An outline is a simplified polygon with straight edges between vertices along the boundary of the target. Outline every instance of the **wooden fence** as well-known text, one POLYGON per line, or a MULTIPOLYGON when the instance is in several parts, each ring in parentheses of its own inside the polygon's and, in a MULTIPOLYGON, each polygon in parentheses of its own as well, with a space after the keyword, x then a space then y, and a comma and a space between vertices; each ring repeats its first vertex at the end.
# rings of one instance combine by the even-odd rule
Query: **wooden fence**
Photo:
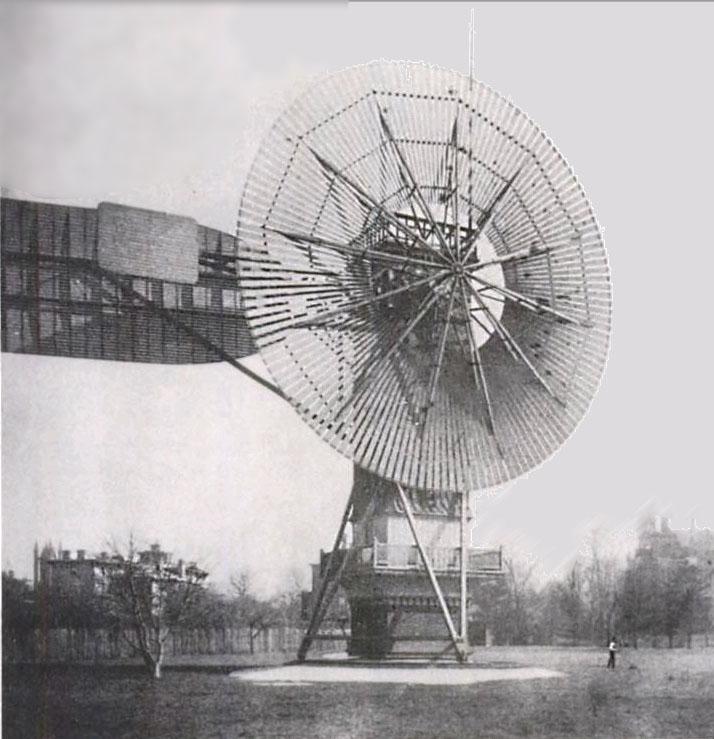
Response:
MULTIPOLYGON (((122 660, 136 656, 128 637, 117 630, 72 628, 55 628, 43 631, 39 630, 21 633, 3 630, 3 662, 74 662, 122 660)), ((299 627, 271 627, 251 636, 248 628, 217 628, 180 630, 170 635, 166 644, 166 658, 193 655, 236 655, 282 653, 296 653, 303 633, 299 627)), ((314 649, 330 651, 344 648, 344 643, 337 640, 316 643, 314 649)))

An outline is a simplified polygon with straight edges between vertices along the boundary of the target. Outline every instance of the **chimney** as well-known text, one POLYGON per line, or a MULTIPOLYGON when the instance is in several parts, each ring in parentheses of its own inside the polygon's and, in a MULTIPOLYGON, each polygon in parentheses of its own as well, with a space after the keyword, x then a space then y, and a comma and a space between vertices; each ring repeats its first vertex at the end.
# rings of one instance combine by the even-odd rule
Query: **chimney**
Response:
POLYGON ((79 561, 83 561, 85 560, 86 550, 82 549, 78 549, 77 552, 77 560, 79 561))
POLYGON ((64 561, 70 560, 71 556, 71 554, 70 550, 62 550, 61 555, 62 560, 66 560, 64 561))

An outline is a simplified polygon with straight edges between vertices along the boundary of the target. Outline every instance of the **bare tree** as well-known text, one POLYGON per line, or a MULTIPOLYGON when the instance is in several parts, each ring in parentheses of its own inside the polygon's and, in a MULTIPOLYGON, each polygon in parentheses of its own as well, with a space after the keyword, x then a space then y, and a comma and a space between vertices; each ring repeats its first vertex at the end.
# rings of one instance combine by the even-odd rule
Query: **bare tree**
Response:
POLYGON ((146 551, 139 551, 131 537, 125 553, 117 552, 102 565, 105 578, 103 598, 117 625, 139 655, 154 678, 160 678, 165 654, 165 644, 168 636, 188 619, 202 589, 202 583, 209 574, 192 563, 185 564, 180 560, 175 563, 156 544, 146 551))
POLYGON ((302 591, 303 593, 302 580, 299 571, 294 569, 289 575, 286 581, 284 589, 277 595, 271 599, 274 609, 284 625, 299 627, 303 625, 302 610, 302 591))
POLYGON ((689 563, 694 568, 689 570, 686 585, 688 594, 687 607, 684 620, 685 624, 687 647, 691 649, 692 641, 692 635, 696 632, 703 633, 705 642, 705 646, 709 647, 709 633, 712 626, 712 594, 714 579, 712 575, 711 562, 706 560, 699 561, 695 558, 689 563))
POLYGON ((695 617, 701 606, 701 597, 704 583, 701 574, 693 563, 684 558, 679 560, 668 560, 661 563, 661 584, 659 606, 659 620, 662 630, 667 637, 669 649, 673 647, 675 635, 681 630, 685 632, 687 643, 691 647, 691 637, 694 629, 695 617))
POLYGON ((611 558, 601 556, 598 532, 591 533, 588 557, 583 567, 584 589, 583 598, 590 631, 589 636, 594 643, 605 643, 612 637, 614 629, 616 598, 616 584, 618 569, 616 562, 611 558))
POLYGON ((533 604, 535 592, 530 583, 535 569, 535 563, 529 562, 520 562, 508 557, 505 561, 505 576, 506 594, 505 609, 506 641, 510 644, 523 644, 528 642, 531 630, 533 604))
POLYGON ((255 641, 261 633, 273 626, 278 625, 281 621, 278 609, 269 601, 258 598, 252 591, 250 577, 247 572, 241 572, 231 578, 231 584, 234 595, 233 599, 234 611, 237 622, 244 625, 248 628, 250 653, 254 653, 255 641))
POLYGON ((566 575, 565 581, 557 584, 558 601, 565 628, 573 645, 577 644, 582 631, 583 613, 583 580, 581 563, 576 561, 566 575))

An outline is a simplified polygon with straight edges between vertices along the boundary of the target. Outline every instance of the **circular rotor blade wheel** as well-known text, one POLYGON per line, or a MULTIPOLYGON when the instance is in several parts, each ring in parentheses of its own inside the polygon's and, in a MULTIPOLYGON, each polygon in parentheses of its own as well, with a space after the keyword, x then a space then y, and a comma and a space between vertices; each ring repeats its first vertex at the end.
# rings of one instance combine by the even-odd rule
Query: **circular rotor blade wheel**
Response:
POLYGON ((545 135, 527 116, 487 86, 459 74, 418 64, 380 62, 341 71, 313 86, 280 117, 259 150, 246 185, 239 215, 239 279, 244 292, 247 318, 262 357, 277 384, 308 424, 336 449, 374 473, 415 488, 454 491, 490 487, 522 474, 548 458, 575 429, 596 392, 608 350, 611 296, 606 256, 592 209, 568 165, 545 135))

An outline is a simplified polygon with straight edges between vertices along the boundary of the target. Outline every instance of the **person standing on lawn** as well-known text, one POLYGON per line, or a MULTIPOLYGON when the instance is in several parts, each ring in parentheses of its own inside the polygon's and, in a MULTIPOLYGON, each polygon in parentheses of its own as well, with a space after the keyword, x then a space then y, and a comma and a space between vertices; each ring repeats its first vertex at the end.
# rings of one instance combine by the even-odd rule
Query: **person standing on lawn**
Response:
POLYGON ((615 669, 615 657, 617 650, 617 640, 613 637, 608 647, 609 651, 609 659, 607 664, 607 668, 615 669))

